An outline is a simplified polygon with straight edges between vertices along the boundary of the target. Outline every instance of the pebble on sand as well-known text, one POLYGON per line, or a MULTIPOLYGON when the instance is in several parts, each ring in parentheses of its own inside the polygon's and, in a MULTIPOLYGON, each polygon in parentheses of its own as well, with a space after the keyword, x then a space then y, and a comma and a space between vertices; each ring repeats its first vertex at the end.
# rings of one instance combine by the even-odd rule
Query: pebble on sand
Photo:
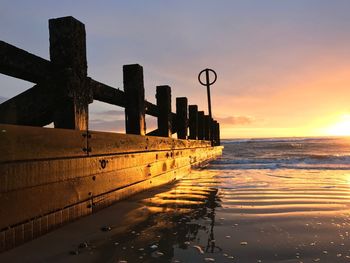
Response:
POLYGON ((194 245, 193 248, 197 249, 200 254, 204 254, 204 253, 203 249, 199 246, 198 245, 194 245))

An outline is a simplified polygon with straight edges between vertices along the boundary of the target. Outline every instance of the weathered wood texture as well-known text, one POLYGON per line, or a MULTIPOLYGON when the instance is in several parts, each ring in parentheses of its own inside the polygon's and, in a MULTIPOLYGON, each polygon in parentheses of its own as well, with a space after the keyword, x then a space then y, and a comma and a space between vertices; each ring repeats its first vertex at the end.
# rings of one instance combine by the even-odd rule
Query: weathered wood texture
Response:
POLYGON ((126 102, 125 109, 125 125, 126 133, 129 134, 145 135, 146 131, 145 114, 145 95, 143 77, 143 67, 137 64, 132 65, 124 65, 123 68, 124 90, 126 102))
POLYGON ((188 106, 188 101, 186 97, 178 97, 180 98, 176 98, 176 119, 177 135, 178 139, 187 139, 188 121, 188 114, 187 110, 188 106))
POLYGON ((32 88, 6 101, 0 105, 0 123, 23 125, 36 126, 44 126, 52 122, 53 117, 55 109, 55 106, 59 104, 60 98, 53 92, 49 92, 50 87, 46 84, 42 83, 36 85, 32 88))
POLYGON ((50 59, 55 71, 54 82, 59 83, 61 90, 57 90, 65 98, 57 107, 55 111, 54 120, 55 127, 82 130, 88 129, 88 105, 92 100, 92 91, 90 88, 87 77, 86 42, 85 25, 72 17, 65 17, 49 20, 50 44, 50 59))
POLYGON ((0 159, 0 164, 5 162, 31 160, 36 160, 58 158, 68 157, 91 156, 106 154, 135 153, 148 151, 175 150, 198 147, 201 148, 210 146, 209 141, 197 140, 181 140, 164 137, 146 136, 140 136, 136 135, 89 131, 89 132, 65 129, 56 129, 36 127, 9 125, 0 124, 0 159))
POLYGON ((0 234, 5 238, 0 248, 7 249, 46 232, 66 222, 90 213, 137 192, 172 181, 179 178, 190 171, 191 166, 207 161, 221 154, 222 147, 211 147, 208 141, 182 140, 177 140, 169 138, 114 134, 93 132, 86 134, 79 131, 59 129, 51 129, 32 127, 22 127, 10 125, 0 125, 0 151, 6 154, 1 155, 0 168, 0 234), (22 133, 27 133, 27 138, 20 137, 22 133), (63 220, 64 211, 70 211, 63 220), (91 151, 83 151, 87 147, 91 147, 91 151), (13 239, 12 233, 17 233, 13 239))
POLYGON ((156 89, 156 97, 159 114, 157 119, 158 127, 158 131, 157 135, 159 136, 166 137, 171 137, 172 133, 172 124, 171 103, 171 89, 170 87, 165 85, 166 86, 157 86, 156 89))
POLYGON ((193 139, 194 140, 198 139, 198 106, 196 105, 189 105, 189 139, 193 139))
POLYGON ((7 75, 29 81, 35 83, 39 83, 43 82, 50 76, 51 72, 51 66, 50 62, 44 59, 9 44, 3 41, 0 41, 0 72, 7 75))
POLYGON ((58 158, 70 157, 87 156, 86 150, 87 146, 86 132, 64 129, 56 129, 24 126, 8 125, 0 124, 0 164, 3 163, 15 161, 34 160, 58 158))

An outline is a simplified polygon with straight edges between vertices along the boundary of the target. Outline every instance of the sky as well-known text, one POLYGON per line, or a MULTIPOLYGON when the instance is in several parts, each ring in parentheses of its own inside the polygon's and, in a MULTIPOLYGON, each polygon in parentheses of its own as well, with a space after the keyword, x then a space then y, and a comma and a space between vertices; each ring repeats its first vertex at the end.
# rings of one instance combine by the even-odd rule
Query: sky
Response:
MULTIPOLYGON (((201 110, 207 111, 206 89, 198 83, 197 75, 203 68, 212 68, 218 73, 218 79, 211 89, 213 117, 221 123, 221 134, 223 138, 344 135, 350 135, 350 1, 344 0, 325 1, 321 0, 225 0, 211 1, 205 0, 169 1, 165 0, 101 1, 65 1, 38 0, 32 1, 0 0, 0 39, 49 60, 48 19, 65 16, 73 16, 85 24, 87 36, 88 75, 96 80, 123 89, 122 65, 138 63, 143 66, 147 101, 155 102, 156 85, 168 85, 172 86, 173 111, 175 111, 175 97, 187 96, 190 104, 197 104, 201 110)), ((95 101, 90 107, 90 128, 99 130, 120 131, 124 129, 123 109, 95 101)), ((0 100, 6 100, 30 88, 33 84, 0 74, 0 100)), ((154 128, 155 118, 147 118, 148 129, 154 128)))

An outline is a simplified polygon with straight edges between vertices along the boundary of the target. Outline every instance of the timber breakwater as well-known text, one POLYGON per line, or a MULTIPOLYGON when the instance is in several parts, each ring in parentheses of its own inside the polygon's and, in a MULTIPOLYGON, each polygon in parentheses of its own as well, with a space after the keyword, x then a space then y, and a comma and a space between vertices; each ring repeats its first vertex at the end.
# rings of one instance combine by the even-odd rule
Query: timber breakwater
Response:
POLYGON ((197 105, 189 105, 186 97, 176 98, 176 113, 171 111, 171 88, 165 85, 156 87, 156 105, 145 100, 142 66, 135 64, 123 66, 124 91, 114 88, 88 77, 87 72, 85 25, 72 17, 49 19, 50 43, 50 61, 36 56, 0 40, 0 73, 35 83, 32 88, 0 104, 0 252, 9 249, 46 233, 64 224, 93 213, 117 201, 144 190, 174 181, 189 173, 192 167, 201 165, 221 155, 219 124, 202 111, 198 111, 197 105), (126 134, 92 131, 88 127, 88 105, 96 100, 125 108, 125 126, 126 134), (146 135, 146 114, 156 117, 158 128, 146 135), (52 122, 55 128, 44 128, 52 122), (176 133, 177 139, 171 138, 176 133))

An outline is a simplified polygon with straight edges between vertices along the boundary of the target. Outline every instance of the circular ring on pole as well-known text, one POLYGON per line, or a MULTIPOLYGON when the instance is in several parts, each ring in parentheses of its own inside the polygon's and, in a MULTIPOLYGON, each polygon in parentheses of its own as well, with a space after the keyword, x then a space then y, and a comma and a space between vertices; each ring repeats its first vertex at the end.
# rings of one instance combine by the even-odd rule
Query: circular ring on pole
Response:
POLYGON ((198 81, 199 81, 201 85, 206 86, 208 86, 209 84, 209 86, 215 83, 217 79, 217 75, 215 71, 211 69, 208 68, 203 70, 199 73, 198 77, 198 81), (214 75, 214 80, 211 82, 207 83, 203 83, 201 80, 201 76, 205 71, 209 76, 209 72, 212 72, 214 75))

